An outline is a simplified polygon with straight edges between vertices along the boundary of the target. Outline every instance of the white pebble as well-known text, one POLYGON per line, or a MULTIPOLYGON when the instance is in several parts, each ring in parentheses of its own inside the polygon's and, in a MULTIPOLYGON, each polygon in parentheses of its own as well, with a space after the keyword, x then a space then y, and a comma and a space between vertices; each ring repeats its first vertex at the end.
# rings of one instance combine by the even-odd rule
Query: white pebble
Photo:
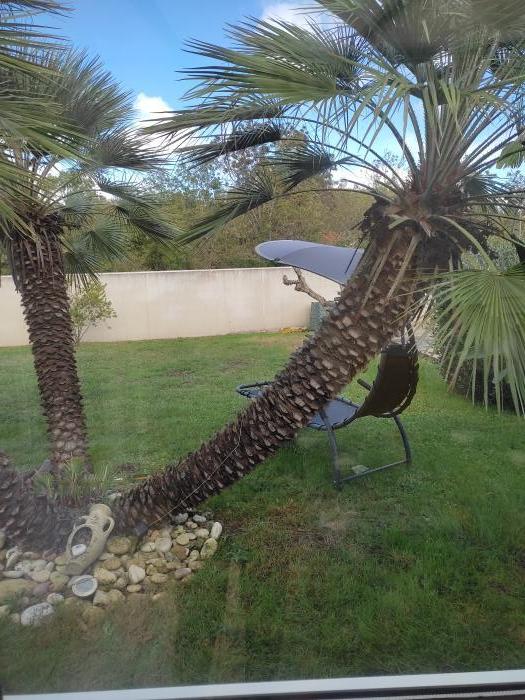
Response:
POLYGON ((181 513, 176 515, 173 520, 178 525, 180 525, 184 523, 188 520, 188 514, 186 511, 185 513, 181 513))
POLYGON ((205 541, 201 549, 200 553, 201 559, 207 559, 213 556, 217 550, 218 546, 218 542, 214 538, 210 538, 205 541))
POLYGON ((79 544, 73 545, 71 548, 71 552, 74 557, 79 556, 84 553, 87 549, 87 545, 80 543, 79 544))
POLYGON ((218 539, 222 533, 223 527, 221 523, 219 522, 214 522, 210 532, 210 536, 215 539, 218 539))
POLYGON ((172 542, 170 537, 159 537, 155 542, 155 548, 157 552, 162 553, 168 552, 172 546, 172 542))
POLYGON ((47 596, 46 600, 49 604, 54 605, 56 605, 64 601, 64 597, 62 594, 56 593, 51 593, 47 596))
POLYGON ((131 565, 128 570, 129 579, 132 585, 136 585, 145 579, 146 574, 145 570, 141 567, 137 565, 131 565))
POLYGON ((47 602, 41 603, 31 606, 23 611, 20 618, 21 624, 25 626, 39 624, 43 618, 53 614, 54 610, 53 606, 47 602))

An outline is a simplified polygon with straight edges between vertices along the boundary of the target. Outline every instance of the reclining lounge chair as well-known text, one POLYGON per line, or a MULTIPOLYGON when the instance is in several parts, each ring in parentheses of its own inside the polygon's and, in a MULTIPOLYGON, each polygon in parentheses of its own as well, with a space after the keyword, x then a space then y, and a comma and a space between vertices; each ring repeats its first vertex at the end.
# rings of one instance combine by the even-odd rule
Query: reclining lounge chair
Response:
MULTIPOLYGON (((407 435, 399 416, 409 405, 415 393, 418 380, 418 362, 416 346, 411 330, 408 343, 390 344, 381 354, 377 375, 372 385, 361 379, 357 380, 360 385, 367 389, 368 393, 361 405, 340 396, 328 402, 308 423, 306 427, 327 432, 333 468, 333 482, 336 488, 341 489, 344 482, 399 465, 411 463, 411 450, 407 435), (404 451, 404 458, 373 468, 364 469, 360 472, 345 476, 341 474, 335 431, 351 424, 365 416, 371 416, 393 420, 400 434, 404 451)), ((256 398, 270 382, 266 381, 252 384, 244 384, 237 387, 237 393, 249 398, 256 398)))
MULTIPOLYGON (((338 397, 330 401, 312 417, 307 427, 327 432, 333 467, 333 483, 339 490, 345 482, 368 474, 411 462, 411 452, 408 438, 399 416, 409 405, 415 393, 418 380, 418 363, 417 348, 412 328, 407 323, 407 336, 403 335, 400 343, 392 343, 382 351, 377 375, 372 385, 360 379, 356 380, 369 392, 362 404, 357 404, 343 397, 338 397), (373 468, 363 468, 357 473, 346 476, 341 474, 335 431, 348 425, 365 416, 390 419, 394 421, 402 440, 405 458, 373 468)), ((295 240, 274 240, 259 244, 255 250, 262 257, 277 264, 290 265, 312 272, 343 285, 355 272, 363 253, 361 249, 327 245, 295 240)), ((237 386, 238 393, 249 398, 256 398, 271 381, 237 386)))

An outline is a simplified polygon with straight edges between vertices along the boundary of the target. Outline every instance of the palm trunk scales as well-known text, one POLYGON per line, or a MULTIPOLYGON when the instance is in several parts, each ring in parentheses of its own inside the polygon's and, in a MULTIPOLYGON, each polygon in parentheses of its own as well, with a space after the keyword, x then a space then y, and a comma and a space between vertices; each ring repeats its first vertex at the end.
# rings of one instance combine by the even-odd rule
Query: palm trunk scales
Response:
POLYGON ((47 421, 52 450, 52 461, 58 467, 77 457, 86 460, 87 450, 87 440, 86 425, 76 364, 74 343, 62 254, 57 237, 48 233, 36 242, 21 236, 13 245, 13 263, 32 350, 44 415, 47 421))

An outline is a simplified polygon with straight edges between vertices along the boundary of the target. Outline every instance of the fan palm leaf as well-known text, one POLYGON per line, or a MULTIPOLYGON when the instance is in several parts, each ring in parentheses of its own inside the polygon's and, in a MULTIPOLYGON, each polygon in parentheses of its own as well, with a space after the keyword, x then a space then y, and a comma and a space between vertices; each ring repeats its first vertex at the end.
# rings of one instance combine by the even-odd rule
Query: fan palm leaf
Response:
POLYGON ((46 150, 54 150, 65 155, 72 155, 62 142, 62 133, 65 123, 56 104, 38 94, 21 92, 13 88, 13 83, 30 76, 42 82, 53 80, 54 75, 43 66, 27 58, 28 53, 49 49, 60 50, 63 41, 35 22, 35 16, 42 12, 61 13, 66 9, 63 3, 52 0, 21 0, 13 2, 0 2, 0 140, 2 144, 0 151, 0 216, 22 228, 25 224, 12 203, 16 198, 32 196, 23 173, 9 150, 13 140, 26 139, 46 150))
POLYGON ((504 384, 509 387, 516 412, 525 415, 525 294, 525 266, 521 264, 504 271, 492 269, 458 271, 437 280, 434 286, 433 292, 439 317, 437 340, 438 345, 444 348, 444 355, 449 358, 446 372, 452 384, 456 382, 460 370, 467 361, 472 363, 472 389, 474 397, 476 371, 483 370, 484 402, 488 405, 489 381, 494 383, 497 405, 501 409, 501 398, 504 384))

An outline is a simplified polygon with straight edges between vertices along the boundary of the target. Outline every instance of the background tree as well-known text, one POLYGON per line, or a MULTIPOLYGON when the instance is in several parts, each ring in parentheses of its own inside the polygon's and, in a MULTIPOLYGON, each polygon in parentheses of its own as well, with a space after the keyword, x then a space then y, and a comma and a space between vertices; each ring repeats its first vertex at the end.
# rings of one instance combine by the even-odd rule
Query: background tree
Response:
POLYGON ((96 60, 79 53, 47 51, 31 54, 31 59, 55 75, 53 82, 41 80, 39 74, 3 72, 2 83, 17 94, 34 96, 60 106, 63 143, 78 154, 77 158, 64 158, 62 149, 45 148, 28 137, 12 138, 9 143, 9 157, 25 175, 25 195, 20 191, 10 204, 23 224, 0 220, 0 245, 6 253, 10 269, 21 298, 30 339, 42 402, 52 446, 52 459, 57 468, 73 457, 87 458, 86 426, 74 353, 74 344, 66 282, 66 272, 76 273, 82 282, 96 274, 101 259, 123 255, 130 236, 149 236, 166 242, 172 239, 172 230, 159 215, 152 200, 129 179, 128 171, 147 171, 159 165, 161 159, 130 126, 131 110, 130 98, 96 60))
MULTIPOLYGON (((133 269, 191 269, 260 266, 266 264, 254 253, 254 247, 259 243, 272 238, 297 238, 335 244, 353 244, 359 239, 356 229, 371 199, 357 192, 341 197, 338 192, 338 182, 332 180, 330 173, 324 173, 314 180, 316 191, 311 191, 303 184, 304 192, 291 199, 283 198, 251 211, 245 216, 233 220, 211 236, 177 248, 163 246, 153 241, 134 247, 125 262, 116 262, 111 268, 116 270, 133 269)), ((226 185, 242 186, 255 172, 263 173, 270 148, 262 147, 230 155, 202 165, 190 164, 189 168, 179 161, 169 171, 147 177, 147 187, 163 200, 163 212, 180 228, 189 228, 194 221, 212 212, 226 185)))

